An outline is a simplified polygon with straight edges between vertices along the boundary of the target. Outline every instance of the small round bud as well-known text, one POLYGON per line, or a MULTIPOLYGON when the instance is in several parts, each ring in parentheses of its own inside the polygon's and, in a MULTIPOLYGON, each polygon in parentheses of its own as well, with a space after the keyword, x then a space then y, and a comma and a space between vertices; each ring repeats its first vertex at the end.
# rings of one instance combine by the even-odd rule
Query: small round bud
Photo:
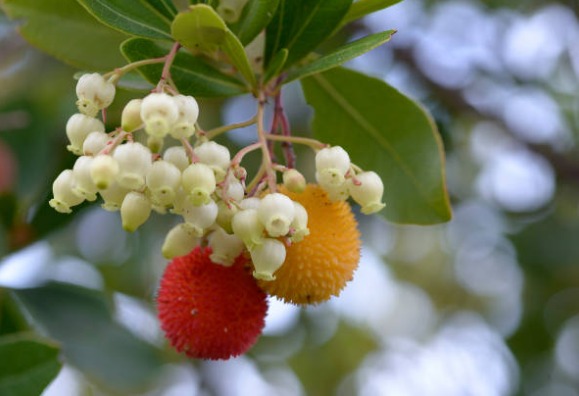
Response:
POLYGON ((104 203, 100 206, 105 210, 113 212, 119 210, 122 204, 125 197, 131 190, 121 186, 117 182, 113 182, 108 188, 104 190, 100 190, 99 193, 103 199, 104 203))
POLYGON ((107 146, 107 144, 110 140, 109 136, 105 133, 100 131, 95 131, 88 134, 88 135, 84 141, 83 146, 83 151, 84 155, 91 156, 95 156, 107 146))
POLYGON ((293 221, 290 227, 294 230, 293 234, 290 238, 292 242, 299 242, 303 240, 305 236, 309 235, 311 233, 307 227, 308 221, 308 214, 305 208, 299 203, 294 201, 295 211, 295 216, 293 221))
POLYGON ((70 143, 67 147, 68 150, 77 155, 81 155, 84 142, 87 136, 92 132, 96 131, 101 132, 105 132, 105 126, 100 120, 86 115, 77 113, 70 117, 66 126, 66 133, 70 143))
POLYGON ((195 124, 197 121, 199 112, 199 108, 196 100, 192 96, 178 95, 173 98, 178 108, 179 116, 175 122, 170 132, 171 136, 176 139, 187 138, 191 137, 195 131, 195 124))
POLYGON ((113 184, 119 172, 119 166, 116 160, 109 155, 97 155, 93 160, 90 171, 90 175, 93 182, 97 189, 102 190, 109 188, 109 186, 113 184))
POLYGON ((98 111, 107 107, 111 104, 114 99, 116 90, 114 84, 104 79, 104 77, 97 73, 95 73, 82 75, 77 83, 76 92, 78 99, 76 103, 80 112, 89 116, 94 117, 98 112, 98 111))
POLYGON ((159 153, 162 149, 164 144, 164 140, 163 138, 155 137, 157 136, 148 135, 147 140, 147 146, 153 154, 154 153, 159 153))
POLYGON ((286 257, 286 249, 283 243, 275 239, 266 238, 261 245, 255 246, 250 252, 253 264, 255 269, 253 275, 255 278, 267 281, 271 281, 277 278, 272 274, 283 265, 286 257))
POLYGON ((233 23, 237 21, 241 15, 242 11, 248 0, 221 0, 216 10, 226 23, 233 23))
POLYGON ((189 195, 191 202, 195 205, 202 205, 209 202, 211 194, 216 190, 216 184, 215 175, 209 166, 201 163, 196 163, 188 166, 182 173, 182 184, 184 189, 189 195))
POLYGON ((209 235, 209 245, 212 249, 212 253, 210 256, 211 261, 217 264, 229 267, 241 253, 243 251, 244 245, 243 241, 236 236, 228 234, 223 229, 219 228, 209 235))
POLYGON ((236 201, 236 202, 240 202, 244 199, 245 191, 241 182, 237 180, 234 180, 229 183, 226 191, 224 191, 224 194, 227 199, 232 199, 236 201))
POLYGON ((177 190, 179 189, 181 181, 181 173, 176 166, 166 161, 160 160, 153 163, 147 174, 146 183, 154 198, 157 202, 164 206, 170 205, 174 198, 177 190))
POLYGON ((163 137, 167 135, 177 120, 179 115, 178 107, 172 97, 164 93, 151 93, 143 99, 141 106, 141 118, 145 124, 145 129, 148 134, 159 137, 163 137))
POLYGON ((223 201, 218 201, 218 213, 216 221, 219 226, 223 228, 226 232, 231 234, 233 232, 232 227, 232 220, 234 216, 239 210, 236 205, 230 204, 229 206, 223 201))
POLYGON ((208 141, 195 148, 194 152, 201 162, 209 166, 215 173, 217 182, 222 181, 230 164, 231 158, 229 150, 224 146, 218 144, 212 141, 208 141))
POLYGON ((139 143, 134 143, 131 142, 118 146, 115 150, 113 154, 114 159, 118 162, 120 171, 117 178, 118 182, 123 186, 130 189, 138 190, 144 187, 145 183, 145 178, 152 164, 151 152, 148 148, 139 143))
POLYGON ((240 206, 243 210, 250 209, 258 209, 260 201, 261 201, 259 198, 255 197, 249 197, 251 198, 246 198, 241 201, 240 206))
POLYGON ((162 253, 165 258, 170 259, 177 257, 183 256, 188 254, 199 245, 200 245, 201 239, 195 235, 194 229, 185 223, 183 223, 176 226, 170 230, 165 239, 162 249, 162 253))
POLYGON ((277 237, 286 235, 289 231, 290 226, 295 216, 295 207, 292 200, 285 195, 278 193, 273 193, 265 196, 261 201, 257 210, 259 218, 268 233, 272 237, 277 237))
POLYGON ((194 205, 188 200, 183 204, 182 215, 186 223, 193 229, 196 236, 202 236, 207 229, 214 225, 218 214, 218 206, 211 198, 208 203, 203 205, 197 206, 194 205))
POLYGON ((319 184, 323 186, 328 185, 337 186, 343 183, 345 174, 347 173, 350 167, 350 159, 347 152, 339 146, 335 146, 330 148, 325 148, 319 151, 316 155, 315 161, 316 165, 316 178, 319 184))
POLYGON ((248 209, 237 212, 232 219, 232 229, 234 234, 241 239, 248 248, 251 249, 257 245, 263 243, 264 237, 264 226, 260 221, 256 209, 248 209))
POLYGON ((170 147, 166 149, 163 155, 163 160, 171 163, 179 168, 182 173, 190 164, 189 158, 185 149, 185 148, 179 146, 170 147))
POLYGON ((52 189, 54 198, 49 201, 49 205, 57 211, 61 213, 71 213, 70 207, 77 205, 83 202, 84 198, 78 196, 77 194, 73 193, 74 177, 72 170, 67 169, 67 170, 62 171, 53 183, 52 189))
POLYGON ((151 211, 151 201, 143 194, 138 192, 132 191, 125 196, 120 209, 122 225, 125 230, 129 232, 133 232, 149 218, 151 211))
POLYGON ((121 128, 127 132, 131 132, 140 127, 143 123, 141 116, 141 111, 142 99, 133 99, 128 102, 123 109, 121 119, 121 128))
POLYGON ((357 185, 351 178, 348 182, 348 190, 354 200, 362 206, 361 212, 365 214, 371 214, 379 211, 386 206, 381 202, 383 194, 384 188, 381 178, 374 171, 367 171, 356 175, 356 180, 361 184, 357 185))
POLYGON ((283 182, 285 187, 291 192, 297 193, 301 193, 305 191, 306 185, 306 181, 304 177, 300 172, 295 169, 287 169, 283 174, 283 182))
POLYGON ((76 161, 73 167, 74 183, 73 192, 79 196, 87 200, 92 201, 96 200, 97 186, 95 185, 91 176, 91 170, 94 159, 94 157, 86 156, 81 156, 76 161))

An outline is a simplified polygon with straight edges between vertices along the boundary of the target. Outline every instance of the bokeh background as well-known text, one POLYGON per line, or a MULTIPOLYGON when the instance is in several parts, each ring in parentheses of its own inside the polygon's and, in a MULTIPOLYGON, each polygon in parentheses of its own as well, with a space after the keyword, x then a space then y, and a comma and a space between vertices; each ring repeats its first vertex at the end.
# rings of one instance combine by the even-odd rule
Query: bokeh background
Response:
MULTIPOLYGON (((359 270, 340 297, 306 310, 271 300, 265 332, 249 354, 224 362, 190 361, 169 349, 155 317, 154 295, 166 262, 159 253, 163 238, 176 219, 156 215, 134 234, 122 232, 118 213, 105 212, 97 205, 85 205, 66 216, 55 213, 47 204, 53 178, 75 160, 65 149, 64 124, 74 110, 74 70, 32 48, 16 33, 16 24, 0 14, 0 334, 31 327, 60 342, 64 369, 43 395, 284 395, 491 396, 496 395, 579 396, 579 154, 576 143, 579 133, 579 1, 515 0, 407 0, 350 26, 335 38, 333 45, 390 28, 398 29, 391 42, 346 65, 383 79, 411 97, 424 102, 436 118, 446 148, 448 185, 455 216, 448 224, 427 227, 391 225, 376 217, 358 216, 364 243, 359 270)), ((254 100, 248 97, 201 102, 200 124, 205 128, 248 119, 254 114, 254 100)), ((289 85, 284 94, 294 133, 307 136, 310 113, 297 85, 289 85)), ((248 128, 230 133, 230 148, 254 141, 254 131, 248 128)), ((119 118, 120 104, 137 94, 125 90, 109 113, 111 125, 119 118)), ((298 163, 312 181, 311 155, 303 151, 298 163)))

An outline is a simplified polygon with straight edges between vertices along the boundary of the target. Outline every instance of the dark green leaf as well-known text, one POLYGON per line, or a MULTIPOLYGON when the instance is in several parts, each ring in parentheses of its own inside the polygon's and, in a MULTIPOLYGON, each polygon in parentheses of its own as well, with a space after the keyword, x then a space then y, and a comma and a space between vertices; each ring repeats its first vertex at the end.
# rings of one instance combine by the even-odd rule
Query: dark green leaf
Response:
POLYGON ((126 33, 137 36, 156 39, 173 40, 170 33, 171 19, 157 9, 159 2, 152 0, 135 0, 131 1, 121 0, 76 0, 83 6, 102 23, 126 33), (157 3, 157 8, 152 5, 153 2, 157 3))
MULTIPOLYGON (((171 69, 171 73, 174 81, 181 93, 198 97, 225 97, 243 94, 248 92, 248 88, 235 78, 224 74, 200 58, 194 56, 183 50, 178 52, 171 69)), ((126 58, 131 62, 165 56, 170 50, 169 46, 164 47, 150 40, 136 38, 128 40, 122 44, 121 49, 126 58)), ((142 66, 139 71, 150 83, 155 84, 159 81, 162 71, 162 64, 142 66)))
POLYGON ((60 371, 61 364, 58 360, 59 351, 58 347, 30 333, 17 333, 0 337, 0 395, 7 396, 39 396, 60 371))
POLYGON ((288 48, 289 54, 285 65, 286 69, 304 57, 316 48, 330 36, 343 19, 352 3, 352 0, 280 0, 276 14, 266 30, 266 47, 265 56, 266 64, 283 48, 288 48))
POLYGON ((272 19, 279 4, 280 0, 251 0, 244 8, 243 12, 238 23, 230 27, 231 29, 237 36, 243 45, 245 46, 251 42, 269 23, 272 19))
POLYGON ((122 65, 124 60, 118 50, 120 43, 125 40, 126 36, 99 23, 74 0, 2 0, 5 9, 11 18, 25 20, 20 28, 20 32, 28 42, 55 57, 76 67, 93 70, 106 71, 111 70, 122 65))
POLYGON ((29 325, 18 304, 13 299, 10 291, 0 289, 0 335, 11 334, 24 331, 29 330, 29 325))
POLYGON ((284 48, 278 52, 269 64, 264 75, 263 82, 266 83, 278 74, 281 70, 287 59, 288 54, 288 50, 284 48))
POLYGON ((447 221, 451 218, 451 211, 445 186, 444 155, 442 144, 435 125, 430 115, 421 107, 381 80, 342 68, 336 68, 301 80, 308 104, 313 106, 315 113, 313 128, 315 136, 323 141, 344 147, 350 154, 353 161, 366 170, 373 170, 380 174, 385 184, 384 199, 387 205, 380 213, 391 221, 400 223, 431 224, 447 221))
POLYGON ((190 6, 190 10, 179 13, 172 24, 171 31, 174 39, 188 49, 193 50, 213 51, 222 45, 225 39, 227 27, 225 23, 212 7, 202 4, 190 6))
POLYGON ((322 72, 338 66, 375 48, 389 41, 391 36, 397 31, 393 30, 383 32, 374 34, 345 45, 318 59, 290 73, 285 83, 306 77, 310 75, 322 72))
POLYGON ((227 28, 225 39, 222 46, 222 49, 229 58, 233 64, 239 71, 241 74, 252 87, 256 86, 256 81, 255 76, 252 70, 244 48, 238 38, 227 28))
POLYGON ((360 18, 366 15, 394 5, 402 1, 403 0, 361 0, 354 3, 350 8, 348 12, 341 23, 344 24, 360 18))
POLYGON ((172 0, 148 0, 149 4, 166 17, 172 20, 176 15, 178 11, 174 4, 173 4, 172 0))

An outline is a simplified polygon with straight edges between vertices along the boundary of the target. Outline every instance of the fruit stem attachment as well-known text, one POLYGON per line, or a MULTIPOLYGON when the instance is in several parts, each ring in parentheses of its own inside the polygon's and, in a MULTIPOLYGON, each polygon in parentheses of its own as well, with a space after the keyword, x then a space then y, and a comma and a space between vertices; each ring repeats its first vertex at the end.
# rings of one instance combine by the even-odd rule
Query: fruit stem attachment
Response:
POLYGON ((314 139, 302 137, 289 136, 271 135, 266 135, 266 139, 276 141, 289 142, 306 145, 312 148, 316 152, 324 148, 329 147, 329 145, 314 139))
POLYGON ((234 129, 246 127, 255 124, 257 121, 257 115, 251 119, 247 121, 233 124, 227 125, 221 127, 215 128, 205 132, 205 137, 210 140, 214 139, 216 137, 221 134, 229 131, 234 129))

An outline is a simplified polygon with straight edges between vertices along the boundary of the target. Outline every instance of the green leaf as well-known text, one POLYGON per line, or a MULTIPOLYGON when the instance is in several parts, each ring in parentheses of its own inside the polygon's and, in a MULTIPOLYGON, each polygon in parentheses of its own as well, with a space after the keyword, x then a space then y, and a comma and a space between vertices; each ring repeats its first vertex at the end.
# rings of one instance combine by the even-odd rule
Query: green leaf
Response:
POLYGON ((171 27, 171 31, 174 39, 188 49, 193 50, 214 51, 225 41, 227 27, 225 23, 212 7, 204 4, 199 4, 190 6, 190 10, 179 13, 173 22, 171 27))
POLYGON ((263 81, 265 85, 268 82, 280 72, 287 59, 288 54, 288 50, 284 48, 277 53, 268 66, 264 75, 263 81))
POLYGON ((431 224, 448 221, 452 216, 445 185, 444 154, 441 140, 431 116, 421 107, 381 80, 342 68, 336 68, 301 80, 307 102, 315 109, 315 116, 313 126, 315 136, 323 141, 344 147, 349 153, 353 161, 364 169, 376 171, 381 176, 385 186, 384 199, 387 205, 380 213, 389 220, 398 223, 431 224))
POLYGON ((148 0, 148 3, 158 11, 171 20, 177 15, 178 11, 176 7, 171 0, 148 0))
POLYGON ((322 72, 338 66, 375 48, 389 41, 396 30, 389 30, 384 32, 376 33, 345 45, 318 59, 290 73, 285 83, 306 77, 310 75, 322 72))
POLYGON ((243 46, 237 37, 227 28, 225 39, 222 46, 222 49, 244 78, 249 82, 252 87, 256 87, 257 84, 255 76, 251 68, 250 64, 243 46))
POLYGON ((0 337, 0 394, 4 396, 39 396, 60 371, 61 364, 58 360, 59 348, 53 344, 43 340, 30 333, 18 333, 0 337))
POLYGON ((266 29, 266 36, 265 65, 284 47, 290 51, 284 68, 288 68, 314 50, 329 37, 340 23, 350 7, 352 0, 281 0, 275 16, 266 29))
POLYGON ((126 36, 99 23, 74 0, 2 0, 3 5, 10 18, 24 20, 23 24, 19 27, 20 32, 28 42, 55 57, 75 67, 101 71, 108 71, 120 66, 125 62, 118 49, 120 43, 125 40, 126 36))
POLYGON ((231 29, 237 36, 244 46, 248 44, 267 26, 274 16, 280 0, 251 0, 245 7, 238 23, 232 26, 231 29))
MULTIPOLYGON (((221 72, 200 58, 182 50, 179 51, 171 68, 171 74, 176 85, 181 93, 197 97, 225 97, 243 94, 248 92, 248 88, 237 79, 221 72)), ((122 44, 121 51, 130 62, 165 56, 170 50, 169 46, 165 46, 147 39, 134 38, 128 40, 122 44)), ((143 77, 152 84, 156 84, 161 76, 163 64, 156 64, 137 68, 143 77)))
POLYGON ((344 18, 341 24, 345 24, 369 14, 391 6, 397 4, 403 0, 361 0, 352 4, 348 12, 344 18))
POLYGON ((104 24, 111 27, 130 34, 137 36, 156 39, 173 40, 170 33, 171 19, 158 10, 159 2, 154 0, 135 0, 131 1, 121 0, 76 0, 82 5, 96 18, 104 24), (152 3, 156 3, 157 7, 153 6, 152 3))

